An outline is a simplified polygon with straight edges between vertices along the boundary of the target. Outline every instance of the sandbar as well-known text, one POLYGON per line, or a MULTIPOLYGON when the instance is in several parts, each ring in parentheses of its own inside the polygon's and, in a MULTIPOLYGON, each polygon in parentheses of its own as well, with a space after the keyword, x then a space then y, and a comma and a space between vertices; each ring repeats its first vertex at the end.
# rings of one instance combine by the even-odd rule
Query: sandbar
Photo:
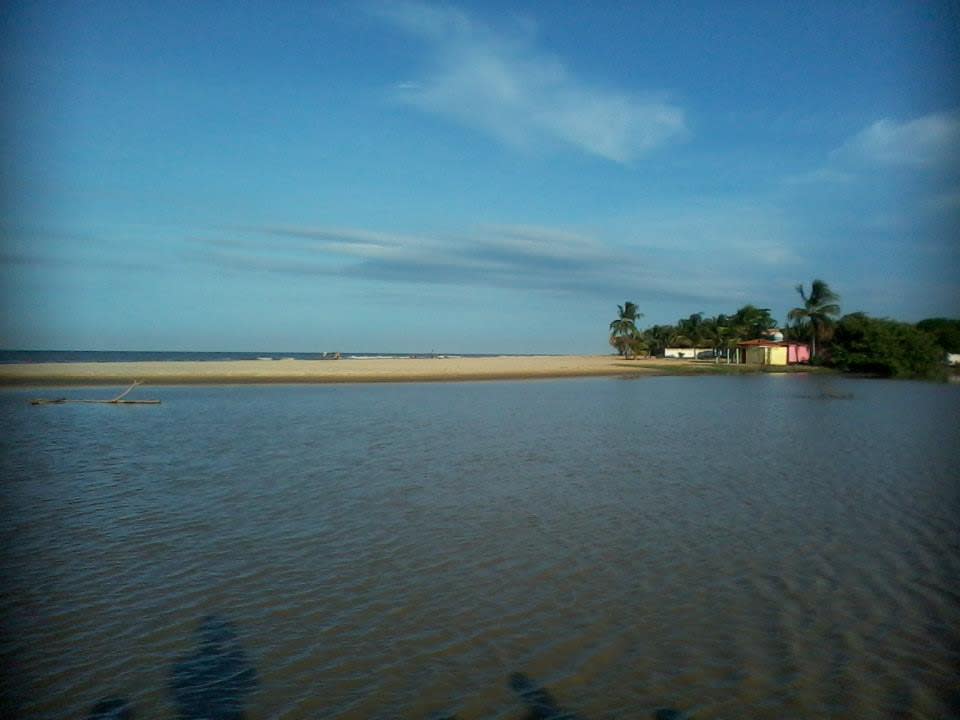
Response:
POLYGON ((121 385, 136 381, 157 385, 214 384, 250 384, 416 382, 495 380, 604 376, 628 376, 729 372, 745 372, 747 367, 679 360, 645 359, 626 360, 616 356, 571 356, 535 356, 404 358, 377 359, 189 361, 72 363, 37 363, 0 365, 0 385, 12 386, 121 385))

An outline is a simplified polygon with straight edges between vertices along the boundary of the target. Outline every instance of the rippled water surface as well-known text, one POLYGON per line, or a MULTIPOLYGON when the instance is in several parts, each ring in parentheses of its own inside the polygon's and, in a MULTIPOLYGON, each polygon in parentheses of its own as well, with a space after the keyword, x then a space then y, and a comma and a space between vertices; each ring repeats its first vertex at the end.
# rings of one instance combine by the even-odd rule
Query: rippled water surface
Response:
POLYGON ((82 718, 99 702, 122 698, 139 718, 425 718, 456 714, 460 719, 525 717, 646 718, 667 707, 701 718, 954 717, 960 714, 960 536, 960 386, 802 376, 748 376, 346 386, 150 388, 136 391, 162 406, 27 405, 35 395, 110 396, 104 389, 0 392, 2 496, 2 717, 82 718))

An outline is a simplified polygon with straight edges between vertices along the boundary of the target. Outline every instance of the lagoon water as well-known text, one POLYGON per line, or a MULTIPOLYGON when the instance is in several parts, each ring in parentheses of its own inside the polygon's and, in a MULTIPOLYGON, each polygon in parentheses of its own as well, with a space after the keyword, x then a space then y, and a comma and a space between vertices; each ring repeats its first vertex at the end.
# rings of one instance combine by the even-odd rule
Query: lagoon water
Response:
POLYGON ((960 386, 823 377, 761 375, 396 385, 139 388, 137 397, 162 399, 162 406, 27 405, 36 395, 110 396, 108 389, 0 392, 2 628, 2 717, 83 718, 94 706, 129 705, 136 718, 527 718, 634 718, 659 717, 732 718, 939 718, 960 716, 960 386))

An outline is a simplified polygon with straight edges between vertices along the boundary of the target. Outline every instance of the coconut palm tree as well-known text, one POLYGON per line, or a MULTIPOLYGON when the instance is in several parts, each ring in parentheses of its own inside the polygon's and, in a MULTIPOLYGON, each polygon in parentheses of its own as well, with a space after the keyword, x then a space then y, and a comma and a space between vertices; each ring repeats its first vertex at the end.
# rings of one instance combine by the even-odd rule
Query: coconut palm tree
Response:
POLYGON ((635 322, 643 317, 643 313, 638 313, 636 305, 627 300, 623 306, 618 306, 618 318, 611 322, 609 328, 611 332, 610 339, 610 344, 614 347, 625 357, 630 357, 637 345, 636 341, 640 335, 635 322))
POLYGON ((771 315, 770 308, 758 308, 749 304, 740 308, 729 320, 730 325, 736 329, 735 333, 739 339, 753 339, 765 336, 769 330, 776 327, 777 322, 771 315))
POLYGON ((803 301, 803 307, 799 307, 789 310, 788 319, 795 322, 800 326, 809 327, 811 342, 811 357, 815 357, 817 352, 817 339, 824 339, 828 330, 834 325, 836 317, 840 315, 839 296, 831 290, 825 282, 816 278, 812 283, 809 295, 805 292, 802 283, 797 285, 796 289, 803 301))

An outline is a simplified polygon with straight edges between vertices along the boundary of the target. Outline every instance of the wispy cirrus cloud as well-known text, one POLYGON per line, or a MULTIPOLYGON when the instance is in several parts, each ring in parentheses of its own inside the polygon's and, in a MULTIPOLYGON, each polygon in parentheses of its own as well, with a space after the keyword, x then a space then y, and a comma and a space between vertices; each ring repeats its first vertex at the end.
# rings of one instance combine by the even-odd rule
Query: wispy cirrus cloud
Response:
POLYGON ((618 163, 627 163, 646 152, 686 133, 684 109, 662 99, 599 86, 576 77, 559 58, 535 46, 529 24, 497 31, 462 11, 447 7, 408 2, 373 5, 373 14, 403 32, 421 40, 428 58, 428 68, 421 78, 397 83, 394 89, 397 99, 423 111, 443 116, 489 134, 512 146, 532 146, 545 138, 618 163))
POLYGON ((88 255, 80 256, 58 256, 46 254, 7 252, 0 252, 0 270, 6 267, 49 268, 60 268, 80 272, 101 271, 105 272, 120 271, 127 273, 136 272, 155 273, 166 269, 163 265, 158 263, 127 261, 101 258, 88 255))
POLYGON ((560 290, 598 286, 609 280, 609 264, 630 261, 625 255, 586 236, 544 228, 524 226, 501 226, 482 228, 455 235, 422 235, 392 234, 352 228, 309 228, 282 226, 270 226, 241 232, 240 237, 196 239, 204 249, 204 258, 226 267, 305 274, 332 275, 348 278, 391 282, 465 285, 560 290))
POLYGON ((851 182, 855 179, 855 175, 849 172, 830 167, 822 167, 813 170, 789 175, 783 178, 782 182, 788 185, 809 185, 832 184, 843 184, 851 182))
POLYGON ((395 234, 355 228, 271 226, 231 230, 227 236, 195 238, 192 258, 224 269, 301 276, 314 276, 397 285, 480 287, 605 297, 627 293, 632 297, 692 301, 730 301, 748 292, 741 275, 743 266, 755 266, 766 271, 793 267, 798 261, 780 218, 755 208, 712 208, 695 212, 639 218, 633 230, 614 243, 592 234, 531 225, 493 225, 445 234, 395 234))
POLYGON ((926 203, 926 207, 930 210, 936 212, 955 212, 960 211, 960 187, 953 187, 952 189, 937 193, 927 198, 926 203))

